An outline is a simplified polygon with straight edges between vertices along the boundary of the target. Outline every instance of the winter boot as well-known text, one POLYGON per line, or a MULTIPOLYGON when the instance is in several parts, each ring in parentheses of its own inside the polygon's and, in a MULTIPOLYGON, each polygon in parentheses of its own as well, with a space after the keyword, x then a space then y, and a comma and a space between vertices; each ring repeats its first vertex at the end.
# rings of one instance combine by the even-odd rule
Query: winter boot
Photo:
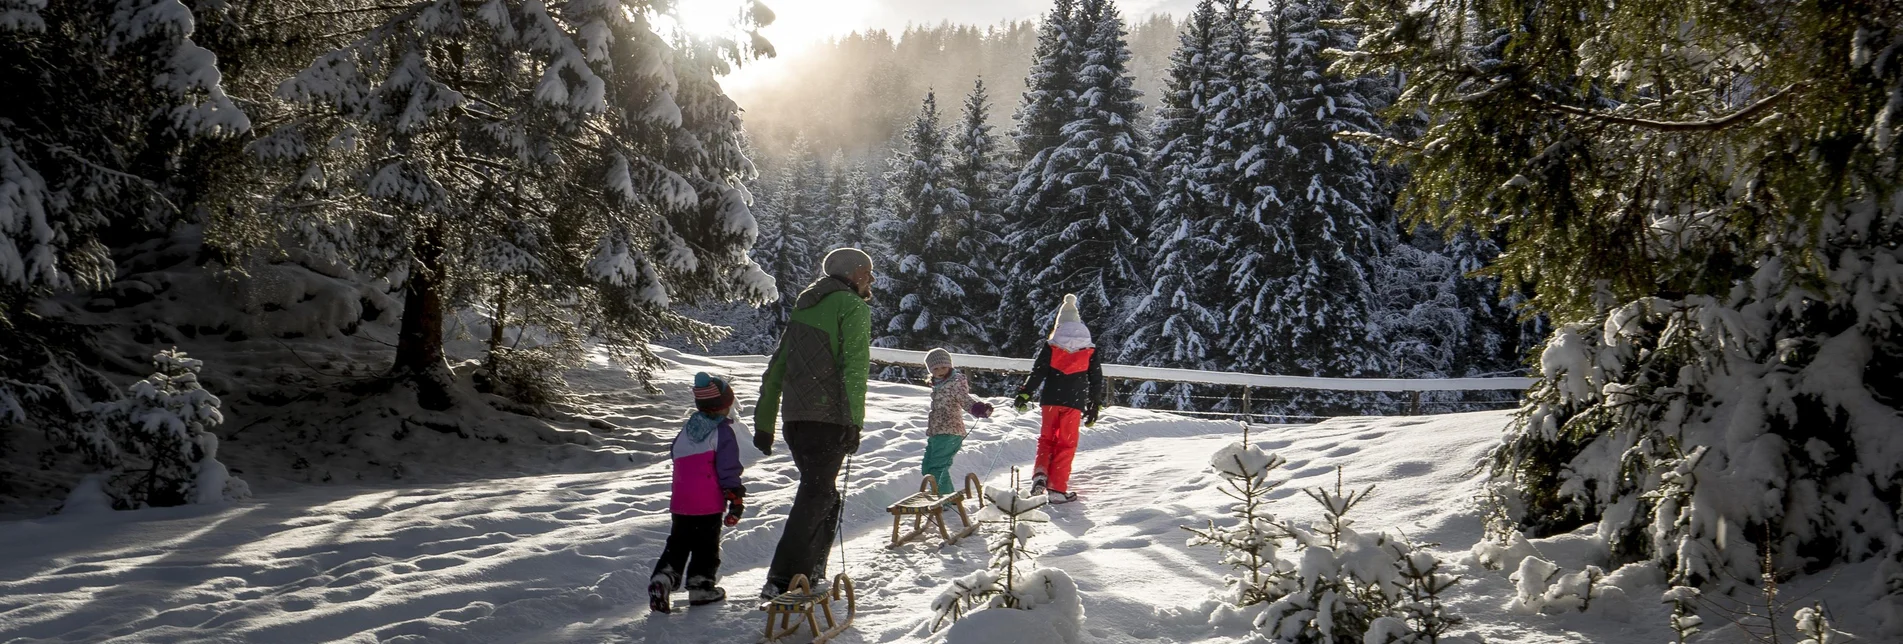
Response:
POLYGON ((1046 494, 1048 490, 1047 485, 1047 477, 1043 474, 1038 474, 1034 476, 1030 494, 1033 497, 1046 494))
POLYGON ((1062 492, 1053 490, 1049 494, 1048 501, 1053 504, 1062 504, 1072 502, 1078 499, 1078 495, 1074 492, 1062 492))
POLYGON ((764 585, 760 594, 760 599, 765 600, 772 600, 785 592, 785 585, 769 580, 764 585))
POLYGON ((651 578, 651 582, 649 586, 650 600, 650 607, 652 611, 665 614, 671 612, 670 596, 672 589, 672 581, 669 577, 657 574, 651 578))
POLYGON ((687 586, 690 606, 702 606, 723 601, 727 598, 724 589, 714 585, 714 580, 703 577, 696 577, 688 581, 687 586))

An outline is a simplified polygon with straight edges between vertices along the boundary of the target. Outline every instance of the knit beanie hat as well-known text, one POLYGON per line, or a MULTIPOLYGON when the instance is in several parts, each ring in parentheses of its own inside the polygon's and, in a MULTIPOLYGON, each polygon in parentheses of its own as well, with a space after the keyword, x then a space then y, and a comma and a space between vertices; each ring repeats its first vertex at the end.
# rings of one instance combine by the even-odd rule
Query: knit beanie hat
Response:
POLYGON ((942 348, 934 348, 925 355, 925 363, 928 368, 934 370, 939 366, 952 367, 952 358, 950 353, 946 350, 942 348))
POLYGON ((1081 318, 1077 306, 1078 298, 1073 294, 1066 294, 1058 310, 1056 318, 1055 325, 1060 325, 1070 322, 1074 322, 1081 323, 1081 318))
POLYGON ((873 259, 865 252, 856 248, 841 248, 829 252, 825 257, 822 263, 822 269, 825 275, 842 278, 849 277, 861 267, 871 268, 873 259))
POLYGON ((1068 293, 1061 304, 1049 337, 1050 342, 1071 351, 1093 346, 1089 329, 1083 324, 1077 306, 1077 296, 1068 293))
POLYGON ((734 403, 734 395, 730 387, 720 378, 712 376, 704 372, 696 373, 693 391, 697 409, 710 414, 730 408, 734 403))

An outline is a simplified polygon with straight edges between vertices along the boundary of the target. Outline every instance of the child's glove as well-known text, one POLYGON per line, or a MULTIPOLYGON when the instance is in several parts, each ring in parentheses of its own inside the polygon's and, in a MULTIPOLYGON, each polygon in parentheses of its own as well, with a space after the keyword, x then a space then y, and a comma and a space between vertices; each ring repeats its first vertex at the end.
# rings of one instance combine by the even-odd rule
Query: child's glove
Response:
POLYGON ((1019 413, 1023 413, 1029 410, 1030 393, 1026 392, 1020 392, 1015 396, 1014 409, 1019 413))
POLYGON ((1102 406, 1094 405, 1085 413, 1084 424, 1087 427, 1093 427, 1098 418, 1100 407, 1102 406))
POLYGON ((727 502, 727 511, 722 522, 727 527, 733 527, 737 525, 744 511, 744 490, 738 489, 730 489, 723 491, 727 502))
POLYGON ((994 410, 993 406, 989 404, 981 402, 974 402, 969 411, 973 417, 981 419, 989 418, 994 410))

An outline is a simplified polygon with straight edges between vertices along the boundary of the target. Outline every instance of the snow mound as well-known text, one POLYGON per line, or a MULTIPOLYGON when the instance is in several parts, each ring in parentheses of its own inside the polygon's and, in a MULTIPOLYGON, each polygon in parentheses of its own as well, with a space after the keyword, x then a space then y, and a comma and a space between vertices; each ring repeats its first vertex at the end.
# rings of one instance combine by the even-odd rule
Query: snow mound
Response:
POLYGON ((945 631, 944 644, 1049 644, 1053 642, 1077 642, 1074 628, 1068 638, 1065 631, 1059 628, 1053 612, 1028 610, 995 609, 977 612, 961 620, 945 631))

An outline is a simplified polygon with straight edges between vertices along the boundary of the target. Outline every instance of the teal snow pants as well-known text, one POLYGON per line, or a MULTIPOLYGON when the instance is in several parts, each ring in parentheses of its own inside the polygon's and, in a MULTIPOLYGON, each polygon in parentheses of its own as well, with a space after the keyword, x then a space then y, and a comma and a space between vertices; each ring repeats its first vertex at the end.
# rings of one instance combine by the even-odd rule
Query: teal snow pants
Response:
POLYGON ((939 494, 950 494, 955 488, 950 471, 955 456, 962 446, 964 436, 941 434, 929 436, 926 453, 923 462, 923 473, 936 478, 939 494))

